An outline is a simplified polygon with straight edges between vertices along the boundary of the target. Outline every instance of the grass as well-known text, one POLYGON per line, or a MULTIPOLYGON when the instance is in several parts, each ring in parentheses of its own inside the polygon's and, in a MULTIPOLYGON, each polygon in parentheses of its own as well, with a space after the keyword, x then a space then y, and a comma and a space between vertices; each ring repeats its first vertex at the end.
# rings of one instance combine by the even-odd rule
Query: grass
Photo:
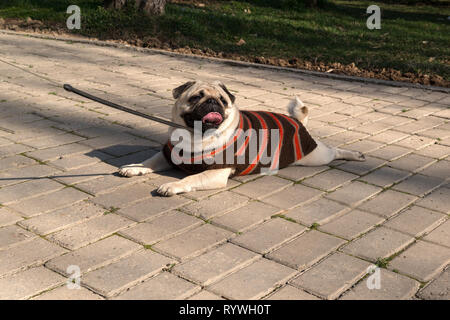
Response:
POLYGON ((199 7, 190 1, 186 3, 168 3, 164 17, 148 17, 130 8, 120 12, 102 9, 100 0, 10 0, 0 4, 0 18, 31 18, 43 21, 47 24, 58 24, 63 27, 68 16, 65 11, 69 5, 76 4, 81 7, 82 20, 80 34, 105 39, 139 39, 138 44, 145 46, 165 46, 173 48, 189 47, 207 52, 211 50, 226 57, 236 55, 245 57, 252 61, 259 61, 271 58, 285 60, 290 64, 313 69, 324 64, 327 70, 337 63, 353 68, 352 63, 359 69, 368 71, 366 76, 370 76, 370 70, 382 74, 383 68, 399 70, 403 76, 439 75, 446 81, 450 81, 450 22, 450 7, 448 1, 434 1, 432 5, 406 5, 393 1, 356 1, 330 0, 319 8, 268 6, 266 1, 203 1, 205 7, 199 7), (382 8, 381 30, 369 30, 366 26, 366 8, 374 3, 382 8), (240 39, 246 40, 244 45, 236 45, 240 39))

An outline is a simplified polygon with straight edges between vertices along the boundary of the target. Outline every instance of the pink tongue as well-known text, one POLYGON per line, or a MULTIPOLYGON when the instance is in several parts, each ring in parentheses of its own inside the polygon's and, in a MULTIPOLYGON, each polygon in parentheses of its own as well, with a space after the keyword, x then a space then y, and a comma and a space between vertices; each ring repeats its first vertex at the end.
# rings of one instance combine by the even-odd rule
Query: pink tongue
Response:
POLYGON ((220 113, 216 112, 210 112, 202 118, 202 122, 205 123, 205 122, 209 122, 217 124, 220 124, 223 120, 223 119, 220 113))

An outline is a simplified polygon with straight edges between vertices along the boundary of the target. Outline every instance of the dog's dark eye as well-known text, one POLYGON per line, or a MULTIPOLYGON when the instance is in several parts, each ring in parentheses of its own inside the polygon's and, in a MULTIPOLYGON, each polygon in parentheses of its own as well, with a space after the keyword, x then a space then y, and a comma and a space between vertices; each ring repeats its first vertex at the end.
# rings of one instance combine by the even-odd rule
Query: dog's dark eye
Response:
POLYGON ((221 96, 220 99, 224 106, 228 106, 226 105, 228 104, 224 97, 221 96))
POLYGON ((194 95, 196 96, 191 96, 193 97, 189 98, 188 102, 191 104, 195 104, 200 101, 201 97, 198 95, 194 95))

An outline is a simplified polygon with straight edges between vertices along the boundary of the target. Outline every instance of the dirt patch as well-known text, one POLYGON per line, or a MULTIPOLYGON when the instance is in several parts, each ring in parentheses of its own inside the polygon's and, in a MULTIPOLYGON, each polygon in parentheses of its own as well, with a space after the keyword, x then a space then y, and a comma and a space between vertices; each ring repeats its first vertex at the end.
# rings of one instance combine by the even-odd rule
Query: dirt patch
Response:
MULTIPOLYGON (((330 63, 318 61, 308 61, 297 58, 287 59, 259 56, 244 56, 232 53, 222 52, 217 52, 210 49, 202 49, 186 47, 180 47, 176 44, 169 41, 163 41, 157 37, 147 36, 140 38, 134 35, 129 35, 128 39, 112 39, 108 41, 140 47, 161 49, 174 52, 220 58, 269 65, 285 67, 352 76, 381 79, 444 87, 450 88, 450 82, 438 75, 434 75, 408 72, 405 73, 395 69, 389 68, 373 68, 369 70, 360 68, 353 63, 348 65, 339 63, 330 63)), ((63 25, 53 24, 49 25, 37 20, 29 18, 25 20, 13 19, 4 19, 0 18, 0 29, 4 29, 18 31, 33 32, 43 34, 64 35, 80 37, 79 35, 67 32, 67 28, 63 25)), ((194 5, 201 5, 208 1, 192 1, 194 5)))

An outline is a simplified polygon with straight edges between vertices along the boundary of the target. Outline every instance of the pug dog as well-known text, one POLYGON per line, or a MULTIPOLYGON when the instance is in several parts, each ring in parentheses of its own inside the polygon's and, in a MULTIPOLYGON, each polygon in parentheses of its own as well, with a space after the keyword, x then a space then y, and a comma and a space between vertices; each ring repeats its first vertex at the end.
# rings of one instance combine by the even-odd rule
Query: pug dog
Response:
POLYGON ((235 104, 235 97, 222 82, 217 81, 210 84, 199 81, 190 81, 172 90, 173 96, 176 101, 172 110, 172 122, 185 126, 190 130, 170 128, 169 133, 170 138, 161 151, 149 159, 141 163, 122 166, 119 170, 120 175, 129 177, 167 170, 175 166, 190 174, 181 180, 161 185, 156 191, 163 196, 171 196, 192 191, 213 189, 225 187, 229 178, 238 175, 257 174, 274 174, 279 169, 292 165, 311 166, 324 166, 337 159, 365 161, 363 153, 328 146, 311 137, 306 128, 309 111, 297 96, 287 106, 289 115, 262 111, 240 111, 235 104))

